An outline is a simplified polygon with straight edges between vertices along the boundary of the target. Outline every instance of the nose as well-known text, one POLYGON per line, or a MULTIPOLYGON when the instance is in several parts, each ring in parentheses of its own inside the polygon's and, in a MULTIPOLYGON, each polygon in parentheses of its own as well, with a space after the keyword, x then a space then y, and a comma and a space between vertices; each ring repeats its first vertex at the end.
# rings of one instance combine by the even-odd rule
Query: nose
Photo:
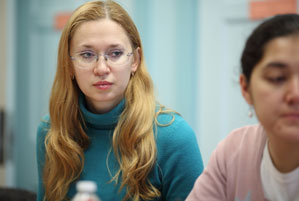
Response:
POLYGON ((291 79, 289 84, 288 87, 288 92, 286 96, 286 99, 289 104, 298 104, 299 106, 299 76, 295 77, 291 79))
POLYGON ((107 60, 105 56, 106 55, 99 55, 94 68, 94 73, 97 75, 104 75, 109 73, 110 71, 110 69, 106 62, 107 60))

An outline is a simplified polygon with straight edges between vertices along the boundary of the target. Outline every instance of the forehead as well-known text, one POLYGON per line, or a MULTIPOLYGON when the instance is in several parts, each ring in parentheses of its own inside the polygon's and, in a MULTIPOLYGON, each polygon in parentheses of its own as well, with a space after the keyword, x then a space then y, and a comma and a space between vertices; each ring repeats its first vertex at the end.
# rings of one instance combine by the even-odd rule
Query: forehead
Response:
POLYGON ((268 42, 265 47, 265 55, 274 54, 279 54, 288 53, 294 51, 296 51, 293 53, 297 53, 299 50, 299 45, 298 47, 299 39, 299 34, 293 34, 295 35, 291 35, 280 37, 275 38, 268 42))
POLYGON ((299 67, 299 35, 297 34, 295 35, 291 35, 283 37, 279 37, 272 40, 267 43, 264 50, 264 54, 262 60, 258 63, 260 64, 264 64, 264 66, 272 62, 277 62, 285 64, 285 66, 291 66, 295 65, 299 67))
POLYGON ((78 26, 78 27, 75 31, 73 36, 71 40, 71 47, 78 46, 95 46, 112 45, 110 44, 117 45, 127 46, 131 43, 126 31, 125 30, 121 25, 114 21, 109 19, 98 19, 100 20, 96 20, 84 22, 78 26))

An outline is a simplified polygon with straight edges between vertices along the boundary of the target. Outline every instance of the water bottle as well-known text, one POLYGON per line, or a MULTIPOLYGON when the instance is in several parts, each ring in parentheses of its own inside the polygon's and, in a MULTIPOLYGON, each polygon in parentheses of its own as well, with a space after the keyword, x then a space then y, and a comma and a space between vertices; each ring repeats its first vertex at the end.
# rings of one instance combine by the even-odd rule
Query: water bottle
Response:
POLYGON ((78 181, 76 185, 77 192, 72 201, 101 201, 99 197, 96 195, 97 187, 96 183, 92 181, 78 181))

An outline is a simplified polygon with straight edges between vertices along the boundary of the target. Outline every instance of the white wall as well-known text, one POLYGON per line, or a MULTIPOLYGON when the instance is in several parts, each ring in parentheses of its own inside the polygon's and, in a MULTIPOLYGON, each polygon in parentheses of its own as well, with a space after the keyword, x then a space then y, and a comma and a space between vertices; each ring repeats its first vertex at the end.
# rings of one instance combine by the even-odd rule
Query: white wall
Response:
MULTIPOLYGON (((1 28, 0 31, 0 95, 0 108, 4 108, 5 106, 5 98, 4 93, 5 95, 6 73, 6 48, 5 50, 6 44, 5 40, 6 38, 6 30, 5 28, 1 28)), ((6 0, 0 0, 0 27, 6 27, 6 0)))
POLYGON ((6 7, 5 5, 6 14, 4 18, 6 19, 6 26, 2 29, 5 30, 6 36, 5 38, 6 44, 4 47, 6 51, 6 84, 4 96, 6 100, 6 105, 5 110, 6 114, 5 125, 5 132, 6 138, 4 139, 5 143, 5 186, 15 186, 15 167, 16 165, 13 160, 13 154, 15 148, 12 143, 13 138, 12 134, 13 130, 13 125, 15 106, 15 94, 16 92, 15 87, 16 83, 15 79, 16 69, 15 70, 16 56, 15 49, 16 39, 15 35, 16 33, 15 28, 16 30, 15 15, 15 4, 16 0, 6 0, 6 7))
POLYGON ((240 55, 246 38, 256 23, 252 22, 248 19, 248 7, 247 0, 230 1, 226 0, 213 1, 209 0, 201 0, 199 7, 200 18, 199 25, 199 40, 198 45, 200 48, 198 53, 199 61, 198 83, 199 89, 198 95, 199 105, 197 112, 197 119, 199 123, 198 134, 198 138, 205 164, 207 164, 209 158, 216 145, 233 129, 249 123, 254 123, 256 120, 247 118, 248 107, 242 97, 240 91, 238 83, 240 64, 240 55))
MULTIPOLYGON (((6 77, 6 48, 5 50, 6 45, 5 41, 6 37, 5 29, 1 28, 0 31, 0 110, 5 108, 5 101, 6 103, 5 97, 6 77)), ((6 5, 6 0, 0 0, 0 27, 5 27, 6 25, 6 9, 5 11, 6 5)), ((2 164, 0 164, 0 186, 3 186, 5 182, 5 178, 4 165, 2 164)), ((1 140, 0 143, 2 143, 1 140)))

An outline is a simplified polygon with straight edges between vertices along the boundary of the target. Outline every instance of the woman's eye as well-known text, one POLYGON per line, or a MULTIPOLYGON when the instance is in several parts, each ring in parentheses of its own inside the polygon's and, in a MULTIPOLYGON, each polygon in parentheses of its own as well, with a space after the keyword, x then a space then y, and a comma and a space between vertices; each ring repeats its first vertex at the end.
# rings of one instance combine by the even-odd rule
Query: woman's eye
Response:
POLYGON ((275 76, 273 77, 269 77, 268 79, 271 83, 278 84, 283 82, 287 79, 286 78, 285 76, 275 76))
POLYGON ((115 58, 113 59, 121 57, 123 55, 123 51, 117 50, 115 50, 108 53, 109 58, 115 58))
POLYGON ((81 54, 80 52, 80 57, 83 59, 91 59, 95 57, 97 55, 95 53, 91 52, 82 52, 81 54))

